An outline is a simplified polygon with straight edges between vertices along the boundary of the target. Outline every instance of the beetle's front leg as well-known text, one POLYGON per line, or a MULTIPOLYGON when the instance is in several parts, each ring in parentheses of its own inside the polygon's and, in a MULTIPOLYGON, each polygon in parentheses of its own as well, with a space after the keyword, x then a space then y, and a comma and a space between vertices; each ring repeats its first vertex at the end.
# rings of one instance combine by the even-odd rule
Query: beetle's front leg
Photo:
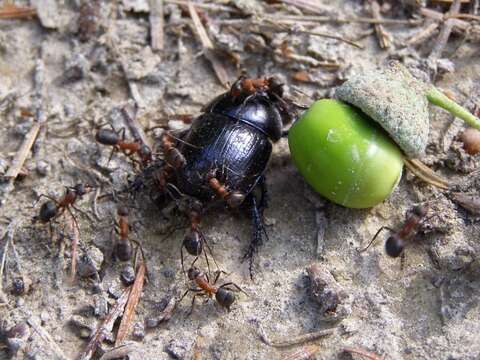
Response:
POLYGON ((253 263, 255 254, 258 252, 258 248, 263 244, 263 236, 268 240, 268 235, 266 231, 263 216, 263 212, 267 204, 267 192, 265 179, 262 175, 258 184, 261 191, 261 196, 259 202, 253 192, 248 195, 245 201, 250 213, 253 227, 252 239, 245 254, 242 259, 242 261, 249 260, 249 270, 251 279, 253 280, 253 263))

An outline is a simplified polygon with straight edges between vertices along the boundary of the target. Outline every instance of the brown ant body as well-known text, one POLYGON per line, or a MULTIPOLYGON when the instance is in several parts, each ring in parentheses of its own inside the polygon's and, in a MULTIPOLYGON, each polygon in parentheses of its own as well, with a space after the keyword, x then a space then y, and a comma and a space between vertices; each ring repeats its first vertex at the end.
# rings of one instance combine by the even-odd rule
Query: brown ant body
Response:
POLYGON ((193 297, 190 313, 193 311, 195 300, 197 296, 206 296, 210 298, 214 296, 218 304, 230 311, 230 306, 234 303, 235 299, 234 291, 241 291, 246 294, 244 290, 234 283, 232 282, 225 283, 218 287, 215 285, 219 278, 221 271, 217 272, 213 283, 210 283, 209 276, 195 267, 191 267, 188 271, 188 277, 197 287, 188 289, 179 300, 180 302, 189 292, 193 292, 197 293, 193 297), (235 289, 230 288, 232 285, 235 289))
POLYGON ((388 256, 396 258, 401 255, 408 242, 416 236, 422 224, 426 221, 427 209, 422 206, 415 206, 407 216, 406 220, 402 226, 397 232, 388 227, 382 226, 377 232, 366 248, 360 251, 361 252, 366 251, 371 246, 382 230, 386 229, 393 234, 387 238, 385 245, 385 250, 388 256))
POLYGON ((199 227, 200 219, 200 210, 195 208, 192 204, 192 208, 189 214, 191 226, 191 231, 186 234, 182 244, 181 251, 181 261, 182 269, 185 273, 183 248, 191 255, 196 257, 190 266, 193 266, 203 252, 204 254, 209 274, 210 272, 210 267, 208 258, 206 250, 208 250, 218 270, 218 265, 216 262, 211 249, 205 237, 201 231, 199 227))
POLYGON ((72 208, 79 212, 84 213, 74 205, 77 200, 81 198, 91 190, 92 186, 81 184, 77 184, 73 187, 67 187, 64 195, 58 200, 49 196, 44 194, 40 195, 39 199, 44 196, 49 199, 40 207, 39 215, 34 217, 34 222, 38 221, 44 224, 49 223, 54 219, 62 215, 65 211, 69 211, 78 229, 78 225, 74 216, 70 208, 72 208))
POLYGON ((125 140, 125 130, 123 127, 119 132, 112 130, 103 128, 98 131, 95 137, 96 141, 104 145, 111 146, 113 147, 108 161, 109 163, 114 153, 118 151, 122 152, 127 156, 131 158, 134 154, 138 154, 140 158, 142 164, 146 164, 152 160, 152 153, 150 148, 145 144, 142 141, 138 140, 131 142, 125 140))
POLYGON ((118 227, 119 239, 115 246, 114 252, 117 257, 122 261, 127 261, 131 259, 132 253, 132 247, 128 237, 130 229, 130 225, 128 219, 129 212, 127 207, 123 206, 119 206, 117 210, 118 220, 118 227))

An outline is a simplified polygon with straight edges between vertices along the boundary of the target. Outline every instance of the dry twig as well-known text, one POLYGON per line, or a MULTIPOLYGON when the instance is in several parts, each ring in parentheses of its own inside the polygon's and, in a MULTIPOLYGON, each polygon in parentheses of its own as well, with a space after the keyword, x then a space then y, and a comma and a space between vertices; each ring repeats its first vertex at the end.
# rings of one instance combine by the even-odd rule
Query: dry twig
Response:
POLYGON ((282 358, 282 360, 306 360, 311 359, 311 357, 317 353, 320 349, 321 348, 317 345, 307 345, 289 354, 285 357, 282 358))
POLYGON ((115 346, 120 346, 128 334, 129 329, 134 315, 135 309, 139 301, 142 291, 145 278, 146 271, 146 267, 144 262, 142 261, 138 269, 135 280, 132 287, 125 309, 124 315, 118 329, 117 337, 115 342, 115 346))
POLYGON ((0 19, 28 19, 36 16, 37 12, 35 8, 31 7, 20 7, 8 2, 6 2, 0 9, 0 19))
MULTIPOLYGON (((391 34, 387 33, 382 24, 378 23, 374 25, 375 31, 378 39, 379 45, 382 49, 388 49, 391 45, 391 34)), ((375 19, 381 20, 380 10, 380 6, 376 0, 371 0, 370 3, 372 16, 375 19)))
POLYGON ((202 44, 204 55, 210 62, 216 75, 218 79, 222 85, 228 88, 228 75, 223 65, 214 52, 214 48, 213 44, 208 36, 206 31, 203 25, 193 4, 189 2, 188 7, 190 14, 195 30, 195 32, 199 38, 202 44))
MULTIPOLYGON (((454 19, 447 19, 444 24, 438 36, 435 44, 429 56, 429 59, 436 59, 440 58, 445 47, 447 43, 451 33, 454 26, 454 19)), ((451 6, 449 11, 448 16, 452 16, 453 15, 458 14, 461 4, 461 0, 454 0, 451 6)))
POLYGON ((132 287, 128 287, 130 288, 125 289, 121 296, 117 300, 115 305, 99 327, 95 333, 91 338, 85 349, 78 358, 78 360, 87 360, 91 358, 95 352, 97 348, 103 341, 108 334, 112 331, 114 323, 119 317, 123 315, 125 307, 132 289, 132 287))
POLYGON ((25 137, 10 166, 6 174, 5 173, 5 178, 9 179, 12 184, 20 172, 31 149, 39 132, 41 125, 39 122, 34 122, 32 127, 29 131, 25 137))
POLYGON ((374 353, 358 348, 347 347, 342 350, 345 352, 351 353, 358 354, 372 360, 385 360, 385 355, 381 356, 381 357, 374 353))

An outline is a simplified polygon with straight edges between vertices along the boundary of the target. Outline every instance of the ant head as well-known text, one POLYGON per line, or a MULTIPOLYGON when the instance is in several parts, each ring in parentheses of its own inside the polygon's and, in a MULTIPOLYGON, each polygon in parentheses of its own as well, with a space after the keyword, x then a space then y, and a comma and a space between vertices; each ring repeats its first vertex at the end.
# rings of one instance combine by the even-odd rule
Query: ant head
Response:
POLYGON ((125 206, 119 206, 117 209, 117 215, 120 216, 127 216, 129 215, 129 211, 127 207, 125 206))
POLYGON ((76 193, 78 196, 82 196, 86 194, 91 191, 92 187, 90 185, 86 184, 78 183, 80 184, 76 184, 73 188, 76 193))
POLYGON ((107 145, 112 146, 117 145, 120 140, 119 136, 115 131, 107 129, 100 129, 97 133, 95 137, 96 141, 104 145, 107 145))
POLYGON ((190 280, 195 280, 199 275, 200 277, 201 271, 195 267, 193 267, 189 269, 187 274, 189 279, 190 280))
POLYGON ((139 154, 142 159, 142 160, 147 161, 151 160, 152 156, 152 152, 150 148, 150 147, 145 144, 142 144, 139 150, 139 154))
POLYGON ((424 207, 420 205, 419 206, 415 206, 412 211, 414 212, 412 213, 419 217, 424 217, 427 213, 427 209, 424 207))
POLYGON ((230 310, 230 306, 234 303, 235 299, 235 296, 233 292, 225 288, 220 287, 217 291, 215 295, 217 302, 223 307, 227 308, 227 310, 230 310))
POLYGON ((387 240, 385 244, 385 248, 387 255, 388 255, 395 258, 399 256, 402 252, 405 246, 404 241, 397 236, 390 236, 387 240))
POLYGON ((42 222, 47 222, 57 215, 58 208, 54 201, 48 200, 41 206, 38 219, 42 222))
POLYGON ((203 243, 197 231, 192 231, 188 233, 187 233, 184 239, 183 244, 183 245, 187 251, 190 255, 197 256, 201 254, 203 249, 203 243))

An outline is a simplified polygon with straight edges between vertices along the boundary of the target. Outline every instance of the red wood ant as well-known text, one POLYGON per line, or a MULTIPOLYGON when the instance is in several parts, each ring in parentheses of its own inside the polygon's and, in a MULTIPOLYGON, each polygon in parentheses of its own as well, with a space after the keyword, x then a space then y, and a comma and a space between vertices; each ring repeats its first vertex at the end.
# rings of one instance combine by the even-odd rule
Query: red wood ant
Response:
POLYGON ((222 272, 220 271, 217 272, 213 283, 210 283, 208 275, 202 272, 197 267, 191 267, 188 271, 188 278, 197 286, 194 288, 189 288, 182 296, 179 301, 181 301, 189 292, 193 292, 197 293, 193 296, 191 309, 189 314, 193 311, 195 300, 197 296, 206 296, 212 299, 215 294, 215 298, 218 304, 230 311, 230 306, 234 303, 235 299, 234 291, 240 291, 247 295, 249 295, 237 285, 232 282, 225 283, 218 287, 215 286, 222 272), (232 286, 236 289, 233 289, 229 286, 232 286))
POLYGON ((132 142, 125 141, 125 128, 123 128, 118 131, 103 128, 99 130, 95 136, 96 141, 104 145, 111 146, 113 147, 111 153, 109 157, 108 163, 110 162, 112 157, 115 152, 120 151, 132 159, 133 154, 138 154, 143 165, 146 164, 152 160, 152 152, 150 148, 140 140, 136 140, 132 142))
MULTIPOLYGON (((129 234, 131 229, 128 216, 129 216, 129 209, 125 206, 119 206, 117 209, 118 220, 116 223, 117 227, 115 229, 119 236, 119 239, 116 243, 114 249, 114 253, 120 261, 127 261, 131 259, 133 253, 132 242, 137 245, 137 250, 140 249, 141 255, 144 262, 145 262, 145 258, 144 254, 143 249, 138 241, 129 238, 129 234)), ((135 255, 134 259, 136 262, 137 256, 135 255)))
POLYGON ((39 198, 44 197, 48 198, 49 200, 42 204, 38 215, 33 218, 34 223, 38 221, 44 224, 49 223, 51 226, 51 221, 63 214, 65 210, 69 212, 78 230, 78 223, 70 208, 72 208, 81 213, 85 213, 83 211, 74 206, 75 202, 86 194, 91 191, 92 187, 90 185, 76 184, 74 187, 66 187, 65 194, 58 200, 42 193, 39 198))
POLYGON ((119 239, 116 244, 114 250, 115 255, 122 261, 127 261, 131 258, 132 254, 132 247, 130 242, 128 238, 130 227, 128 219, 129 212, 127 207, 123 206, 119 206, 117 209, 118 221, 118 227, 119 239))
POLYGON ((359 252, 365 252, 373 243, 382 230, 386 229, 393 234, 387 238, 385 245, 385 250, 388 256, 396 258, 401 255, 408 242, 416 236, 422 224, 430 218, 425 219, 427 212, 427 208, 420 206, 415 206, 407 215, 406 219, 401 228, 397 231, 383 225, 377 232, 366 248, 365 248, 359 252))
POLYGON ((193 203, 190 210, 189 215, 191 226, 191 231, 186 234, 182 244, 181 251, 181 263, 183 272, 185 273, 183 248, 191 255, 196 257, 190 266, 193 266, 198 259, 202 252, 204 253, 209 274, 210 272, 210 267, 208 258, 206 250, 208 250, 218 270, 219 267, 213 255, 213 253, 205 237, 201 231, 199 227, 200 219, 200 209, 198 205, 196 208, 194 203, 193 203))

